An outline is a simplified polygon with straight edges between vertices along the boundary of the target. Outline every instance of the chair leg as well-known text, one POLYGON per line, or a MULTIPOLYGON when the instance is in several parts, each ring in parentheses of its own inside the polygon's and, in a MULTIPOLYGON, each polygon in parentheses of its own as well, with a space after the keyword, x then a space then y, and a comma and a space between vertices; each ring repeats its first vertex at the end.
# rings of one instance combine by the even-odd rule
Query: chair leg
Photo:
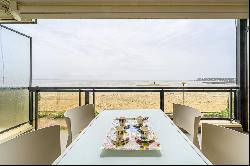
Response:
POLYGON ((68 138, 66 147, 68 147, 72 142, 72 134, 68 134, 68 138))
POLYGON ((198 136, 198 130, 201 117, 202 116, 197 116, 199 117, 195 117, 194 128, 193 140, 193 144, 199 149, 200 149, 200 146, 198 136))
POLYGON ((71 127, 71 123, 70 118, 66 117, 65 116, 66 125, 67 123, 68 133, 68 138, 66 147, 68 147, 72 142, 72 136, 71 127))

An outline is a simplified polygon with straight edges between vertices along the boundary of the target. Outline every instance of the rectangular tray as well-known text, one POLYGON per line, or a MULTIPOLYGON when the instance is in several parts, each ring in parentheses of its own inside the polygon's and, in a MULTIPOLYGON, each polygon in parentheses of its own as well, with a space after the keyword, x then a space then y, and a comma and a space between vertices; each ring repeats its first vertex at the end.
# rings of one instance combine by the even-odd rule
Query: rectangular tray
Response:
POLYGON ((116 126, 119 126, 119 122, 117 117, 116 119, 113 120, 112 126, 104 140, 101 149, 106 150, 112 150, 131 151, 160 151, 161 147, 157 137, 154 131, 150 122, 149 118, 146 118, 145 122, 144 120, 144 125, 148 126, 148 128, 150 132, 150 137, 149 135, 151 141, 149 142, 142 142, 141 138, 140 140, 140 134, 139 129, 137 126, 136 128, 137 124, 136 118, 126 118, 126 126, 127 126, 125 138, 129 139, 128 140, 126 144, 124 145, 117 146, 112 143, 116 140, 115 129, 116 126))

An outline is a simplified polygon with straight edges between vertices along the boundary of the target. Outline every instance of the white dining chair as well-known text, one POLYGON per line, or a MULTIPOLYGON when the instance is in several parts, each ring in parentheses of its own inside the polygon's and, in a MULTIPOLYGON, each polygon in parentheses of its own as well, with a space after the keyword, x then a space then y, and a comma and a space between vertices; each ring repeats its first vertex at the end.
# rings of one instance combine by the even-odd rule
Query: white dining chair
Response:
POLYGON ((201 150, 204 155, 213 163, 211 164, 220 165, 249 165, 249 135, 244 134, 234 130, 211 124, 203 123, 202 124, 202 133, 201 150))
POLYGON ((201 117, 201 112, 191 107, 179 104, 173 104, 173 121, 175 124, 177 126, 185 131, 185 133, 184 133, 193 143, 196 147, 200 149, 200 146, 198 138, 198 132, 199 124, 201 117))
POLYGON ((55 126, 48 127, 27 133, 26 133, 15 138, 4 143, 0 144, 0 165, 49 165, 53 163, 61 153, 60 138, 60 126, 57 125, 55 126))
POLYGON ((65 146, 69 146, 72 142, 80 133, 83 129, 87 127, 90 122, 95 118, 95 111, 94 106, 93 104, 89 104, 87 105, 86 105, 71 109, 65 112, 64 115, 68 130, 68 136, 67 145, 65 146))

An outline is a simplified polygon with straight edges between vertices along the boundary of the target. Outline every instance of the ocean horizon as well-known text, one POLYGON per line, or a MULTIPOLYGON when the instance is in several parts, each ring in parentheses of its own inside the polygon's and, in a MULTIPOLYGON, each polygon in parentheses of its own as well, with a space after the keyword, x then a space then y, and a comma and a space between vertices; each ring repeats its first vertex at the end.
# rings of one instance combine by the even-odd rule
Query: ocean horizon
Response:
POLYGON ((236 84, 235 82, 223 81, 214 81, 194 80, 76 80, 56 79, 33 79, 32 82, 32 86, 48 87, 52 86, 53 87, 61 87, 65 86, 74 87, 78 86, 79 87, 134 87, 147 86, 151 86, 178 87, 182 87, 183 86, 182 82, 185 82, 185 86, 191 87, 200 86, 235 86, 236 84))

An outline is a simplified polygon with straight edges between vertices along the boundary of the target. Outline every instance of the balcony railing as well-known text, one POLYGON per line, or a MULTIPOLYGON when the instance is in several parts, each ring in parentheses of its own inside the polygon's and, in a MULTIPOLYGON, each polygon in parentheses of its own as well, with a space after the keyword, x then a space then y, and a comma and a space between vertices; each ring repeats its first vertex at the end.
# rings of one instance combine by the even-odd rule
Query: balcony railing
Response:
POLYGON ((44 127, 43 124, 54 124, 49 119, 55 120, 57 122, 63 126, 61 127, 67 127, 63 119, 63 113, 67 110, 71 108, 87 104, 95 104, 96 113, 98 113, 105 109, 117 109, 150 108, 155 109, 159 108, 171 117, 172 113, 172 109, 171 107, 172 103, 184 104, 195 108, 201 111, 203 115, 202 119, 219 119, 234 120, 237 116, 237 95, 238 87, 34 87, 30 88, 29 87, 30 93, 30 103, 30 121, 34 125, 36 130, 39 126, 44 127))

